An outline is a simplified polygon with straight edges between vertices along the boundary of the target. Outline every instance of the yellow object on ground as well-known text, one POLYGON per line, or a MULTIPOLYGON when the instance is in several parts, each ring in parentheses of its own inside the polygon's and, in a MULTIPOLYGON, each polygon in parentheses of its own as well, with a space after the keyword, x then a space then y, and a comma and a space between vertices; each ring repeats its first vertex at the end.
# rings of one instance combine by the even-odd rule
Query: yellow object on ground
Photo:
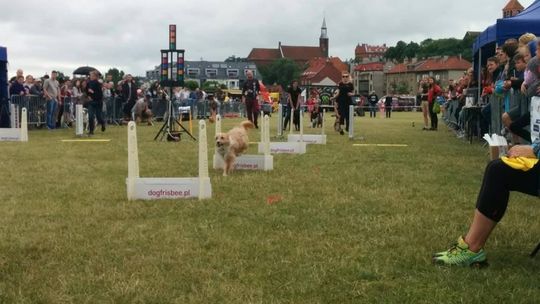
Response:
POLYGON ((527 171, 534 167, 538 162, 538 159, 534 158, 519 157, 515 158, 501 157, 501 160, 506 164, 512 168, 520 170, 527 171))

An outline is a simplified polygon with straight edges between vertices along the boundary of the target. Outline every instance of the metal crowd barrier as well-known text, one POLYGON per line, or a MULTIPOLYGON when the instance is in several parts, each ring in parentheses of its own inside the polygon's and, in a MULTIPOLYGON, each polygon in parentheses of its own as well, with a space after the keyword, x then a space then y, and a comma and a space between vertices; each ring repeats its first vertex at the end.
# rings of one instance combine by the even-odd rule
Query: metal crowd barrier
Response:
POLYGON ((18 112, 19 117, 23 108, 26 108, 28 117, 28 125, 32 125, 36 127, 43 127, 46 123, 46 103, 45 99, 39 96, 33 95, 27 95, 23 96, 15 95, 10 97, 10 103, 14 105, 18 112))

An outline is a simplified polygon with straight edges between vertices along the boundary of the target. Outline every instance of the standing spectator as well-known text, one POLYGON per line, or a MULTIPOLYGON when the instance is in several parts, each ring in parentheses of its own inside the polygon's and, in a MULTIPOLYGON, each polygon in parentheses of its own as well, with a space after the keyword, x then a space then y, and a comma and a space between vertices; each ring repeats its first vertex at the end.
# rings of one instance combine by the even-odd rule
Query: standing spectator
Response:
POLYGON ((368 100, 370 108, 370 117, 375 118, 376 118, 377 108, 377 103, 379 99, 380 98, 376 95, 375 91, 372 91, 370 95, 368 96, 368 100))
POLYGON ((124 106, 123 110, 124 114, 124 118, 127 123, 131 118, 131 113, 132 109, 136 102, 137 98, 137 88, 135 83, 131 74, 127 74, 122 85, 122 95, 124 99, 124 106))
POLYGON ((47 115, 46 120, 48 129, 51 130, 55 129, 56 126, 54 117, 57 110, 58 101, 60 100, 60 89, 59 84, 57 80, 57 72, 52 70, 50 78, 45 80, 43 87, 44 92, 44 96, 47 101, 47 115))
POLYGON ((105 122, 102 117, 103 95, 102 86, 98 79, 98 72, 93 70, 90 74, 90 80, 87 86, 87 94, 89 98, 88 108, 89 128, 89 136, 94 135, 95 123, 96 117, 101 126, 101 130, 103 133, 106 129, 105 122))
POLYGON ((62 117, 64 123, 67 127, 71 127, 72 123, 72 85, 70 80, 66 80, 64 84, 61 88, 61 97, 63 101, 63 111, 59 112, 57 125, 61 123, 62 121, 62 117))
POLYGON ((30 90, 34 84, 34 79, 32 75, 27 75, 25 79, 24 86, 26 90, 27 94, 28 92, 29 94, 30 90))
POLYGON ((258 119, 259 108, 258 97, 260 90, 259 81, 253 77, 253 73, 251 70, 247 70, 246 73, 247 79, 244 84, 242 88, 242 102, 246 107, 246 112, 248 120, 252 122, 258 130, 257 118, 258 119))
POLYGON ((419 89, 418 93, 420 97, 421 103, 422 115, 423 113, 424 126, 422 130, 429 130, 428 124, 429 108, 428 98, 429 84, 427 79, 426 78, 422 78, 419 85, 419 89))
POLYGON ((24 86, 24 77, 22 76, 17 76, 16 79, 11 85, 9 89, 9 95, 11 96, 24 95, 28 92, 27 91, 24 86))
POLYGON ((342 81, 338 84, 338 88, 334 94, 334 100, 335 98, 334 107, 336 112, 339 119, 339 132, 342 136, 344 133, 341 127, 345 122, 345 128, 348 133, 349 129, 349 124, 351 123, 349 120, 349 107, 351 104, 351 98, 353 95, 354 87, 351 81, 349 72, 342 72, 342 81))
POLYGON ((431 126, 430 130, 435 131, 437 130, 438 126, 438 120, 437 113, 434 112, 433 109, 435 102, 438 102, 436 98, 442 94, 442 90, 440 88, 435 82, 433 77, 429 77, 428 80, 429 86, 428 95, 429 111, 431 119, 431 126))
POLYGON ((387 118, 391 118, 392 107, 393 99, 393 94, 390 94, 386 96, 384 104, 385 104, 385 117, 387 118))
POLYGON ((299 131, 300 110, 300 106, 299 97, 302 91, 298 84, 298 80, 293 80, 290 86, 287 91, 288 95, 287 103, 290 110, 290 115, 285 118, 284 129, 287 130, 287 126, 290 121, 291 116, 292 117, 293 123, 296 131, 299 131))
POLYGON ((43 96, 43 90, 41 78, 40 80, 39 78, 35 80, 34 83, 30 89, 30 95, 33 95, 41 97, 43 96))

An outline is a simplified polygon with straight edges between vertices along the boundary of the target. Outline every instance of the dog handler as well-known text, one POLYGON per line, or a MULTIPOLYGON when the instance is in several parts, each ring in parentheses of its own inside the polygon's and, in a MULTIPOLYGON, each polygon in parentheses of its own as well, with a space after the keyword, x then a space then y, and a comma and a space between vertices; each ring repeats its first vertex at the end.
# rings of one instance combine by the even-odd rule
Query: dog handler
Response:
POLYGON ((252 122, 258 130, 258 126, 257 119, 258 119, 259 107, 258 96, 260 92, 260 88, 259 81, 253 77, 253 73, 251 70, 247 70, 246 73, 247 79, 244 84, 242 88, 242 101, 245 105, 248 120, 252 122))

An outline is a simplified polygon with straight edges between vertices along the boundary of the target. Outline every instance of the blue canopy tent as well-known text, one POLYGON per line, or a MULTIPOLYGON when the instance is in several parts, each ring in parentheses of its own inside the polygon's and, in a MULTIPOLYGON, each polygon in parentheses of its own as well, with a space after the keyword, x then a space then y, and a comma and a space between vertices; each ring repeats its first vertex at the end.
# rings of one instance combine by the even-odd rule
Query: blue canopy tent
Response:
POLYGON ((0 46, 0 127, 5 128, 10 126, 9 111, 8 95, 7 60, 7 49, 0 46))
POLYGON ((497 45, 502 45, 506 39, 513 38, 518 38, 525 33, 532 33, 540 37, 540 0, 537 0, 526 9, 514 17, 498 19, 494 25, 490 26, 480 34, 473 45, 474 63, 474 68, 480 81, 481 66, 485 65, 488 58, 494 55, 497 45))
POLYGON ((536 0, 533 4, 519 14, 514 17, 499 19, 498 18, 495 24, 489 27, 483 32, 479 36, 476 40, 473 46, 473 53, 475 54, 480 51, 485 52, 487 47, 494 47, 495 44, 502 44, 506 40, 510 38, 518 38, 523 34, 528 32, 540 36, 540 0, 536 0))

